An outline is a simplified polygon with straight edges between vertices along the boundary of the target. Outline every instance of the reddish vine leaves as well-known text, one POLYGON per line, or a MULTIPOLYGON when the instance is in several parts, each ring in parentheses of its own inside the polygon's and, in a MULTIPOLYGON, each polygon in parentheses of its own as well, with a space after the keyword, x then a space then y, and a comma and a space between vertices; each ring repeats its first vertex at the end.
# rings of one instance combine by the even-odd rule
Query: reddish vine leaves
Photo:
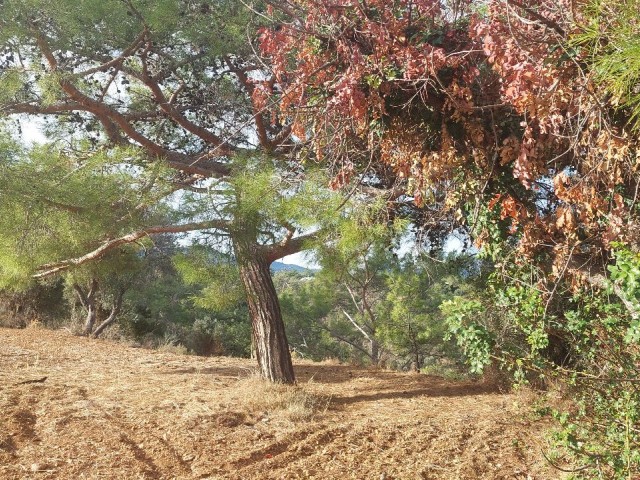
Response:
MULTIPOLYGON (((582 272, 603 271, 612 239, 632 241, 637 221, 633 204, 638 185, 636 140, 625 131, 624 121, 612 115, 612 108, 593 82, 580 49, 571 47, 571 33, 580 29, 581 13, 570 0, 492 1, 482 16, 474 2, 455 2, 456 8, 435 0, 333 0, 290 0, 285 6, 272 1, 279 24, 260 32, 260 46, 273 68, 274 80, 264 83, 256 103, 274 99, 279 103, 271 121, 290 123, 294 135, 309 147, 310 156, 335 166, 334 187, 341 186, 368 167, 391 173, 418 205, 433 202, 435 191, 442 193, 439 209, 466 209, 468 222, 475 219, 470 205, 478 198, 490 210, 498 204, 498 218, 509 221, 508 234, 517 236, 521 259, 543 259, 557 277, 568 272, 572 257, 578 257, 582 272)), ((492 241, 483 231, 478 232, 479 240, 492 241)))
POLYGON ((637 163, 638 149, 637 140, 626 131, 626 119, 613 116, 613 107, 594 80, 585 59, 589 52, 572 46, 571 39, 587 21, 574 2, 567 0, 538 0, 524 4, 514 1, 490 3, 488 17, 471 25, 476 35, 483 40, 483 49, 492 68, 501 76, 501 97, 513 106, 522 119, 523 130, 519 139, 520 145, 514 164, 513 173, 525 187, 533 187, 543 181, 550 191, 546 196, 555 206, 544 214, 538 212, 524 230, 520 242, 520 250, 530 259, 541 252, 550 253, 553 260, 552 273, 558 276, 569 270, 577 274, 573 281, 584 279, 593 272, 602 272, 609 257, 610 242, 615 240, 637 245, 637 217, 634 204, 638 186, 637 163))
POLYGON ((335 187, 348 182, 354 171, 373 161, 388 167, 399 177, 412 180, 408 190, 419 202, 428 187, 454 177, 461 166, 469 162, 480 169, 489 169, 497 141, 481 109, 483 105, 496 103, 498 88, 486 89, 479 83, 479 67, 484 57, 480 43, 471 37, 464 22, 450 22, 439 2, 430 0, 387 2, 380 0, 369 1, 313 2, 297 0, 289 3, 299 8, 300 16, 261 32, 260 43, 263 53, 270 59, 279 93, 279 117, 292 123, 292 131, 300 139, 309 141, 316 159, 332 162, 336 167, 335 187))

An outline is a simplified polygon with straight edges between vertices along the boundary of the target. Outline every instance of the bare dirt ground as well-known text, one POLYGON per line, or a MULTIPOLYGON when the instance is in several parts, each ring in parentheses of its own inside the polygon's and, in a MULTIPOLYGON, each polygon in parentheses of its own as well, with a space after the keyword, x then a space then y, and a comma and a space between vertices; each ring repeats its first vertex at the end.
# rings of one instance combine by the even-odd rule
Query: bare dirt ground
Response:
POLYGON ((0 329, 0 479, 277 479, 560 479, 541 456, 547 424, 534 418, 529 408, 521 406, 517 395, 499 393, 484 384, 451 382, 438 377, 362 369, 338 364, 296 362, 298 387, 270 386, 255 378, 253 361, 228 358, 203 358, 145 350, 111 342, 75 337, 67 333, 32 328, 23 330, 0 329))

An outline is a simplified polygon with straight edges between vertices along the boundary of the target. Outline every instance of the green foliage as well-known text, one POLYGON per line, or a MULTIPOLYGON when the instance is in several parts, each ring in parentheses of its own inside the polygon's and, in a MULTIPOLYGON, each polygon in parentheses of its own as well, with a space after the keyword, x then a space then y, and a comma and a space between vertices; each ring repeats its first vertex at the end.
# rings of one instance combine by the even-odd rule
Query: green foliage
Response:
POLYGON ((41 99, 42 105, 47 106, 55 104, 59 99, 63 97, 63 91, 60 85, 60 81, 64 78, 59 74, 54 72, 47 74, 41 74, 39 79, 35 84, 41 99))
POLYGON ((186 326, 193 322, 196 315, 201 314, 199 310, 194 308, 189 299, 194 293, 194 289, 185 284, 171 266, 170 259, 149 258, 143 273, 136 283, 136 288, 130 290, 127 295, 128 309, 122 320, 123 328, 130 331, 136 338, 140 338, 149 333, 163 334, 170 329, 170 325, 186 326))
POLYGON ((366 261, 368 257, 374 259, 374 270, 380 262, 386 263, 395 262, 392 255, 383 254, 385 249, 390 251, 397 246, 400 237, 407 227, 407 221, 401 218, 385 221, 386 205, 383 199, 365 202, 356 201, 349 203, 346 207, 347 211, 341 215, 332 215, 330 228, 326 229, 326 240, 319 248, 316 253, 317 259, 322 266, 324 275, 329 275, 336 279, 344 278, 351 270, 366 269, 366 261))
POLYGON ((442 307, 449 331, 449 338, 453 337, 464 353, 472 373, 481 373, 484 367, 490 364, 493 344, 492 336, 483 325, 476 323, 476 319, 482 315, 484 309, 482 304, 475 300, 467 300, 461 297, 455 297, 454 299, 443 302, 442 307))
POLYGON ((134 0, 130 2, 86 0, 81 2, 64 0, 53 3, 42 0, 5 0, 2 5, 3 13, 0 23, 0 41, 30 41, 29 22, 45 23, 52 38, 56 40, 55 47, 61 47, 71 42, 88 56, 93 56, 95 52, 121 50, 127 47, 132 39, 137 36, 143 23, 151 32, 155 41, 159 43, 180 39, 193 45, 210 44, 218 47, 210 53, 216 56, 234 51, 245 42, 246 34, 242 26, 251 22, 253 17, 240 3, 224 0, 208 0, 200 2, 180 2, 173 0, 154 1, 152 7, 145 0, 134 0))
MULTIPOLYGON (((115 148, 110 151, 87 151, 83 156, 49 145, 37 146, 27 150, 5 138, 0 147, 0 259, 0 287, 17 291, 35 291, 33 276, 41 265, 81 256, 94 249, 105 239, 118 237, 135 229, 144 222, 158 221, 165 216, 166 208, 155 200, 166 190, 162 167, 139 172, 123 164, 139 158, 139 152, 133 148, 115 148)), ((108 315, 120 290, 127 290, 139 277, 145 260, 140 253, 140 245, 124 245, 107 252, 96 262, 88 263, 63 272, 68 291, 67 300, 69 307, 76 303, 73 284, 84 288, 95 279, 98 283, 97 306, 108 315)), ((59 307, 66 302, 61 299, 59 307)))
POLYGON ((378 206, 370 205, 354 211, 353 217, 345 218, 338 223, 339 236, 320 247, 318 258, 324 268, 312 277, 281 273, 277 277, 289 340, 303 355, 320 358, 335 354, 339 359, 362 363, 384 363, 390 367, 406 369, 411 365, 417 369, 440 362, 444 357, 456 364, 462 354, 452 343, 444 340, 447 328, 439 306, 444 300, 452 298, 454 294, 469 294, 484 284, 484 268, 479 260, 464 256, 450 256, 435 260, 425 256, 407 256, 401 261, 394 252, 404 231, 404 221, 381 225, 376 216, 378 206))
POLYGON ((585 479, 608 478, 635 478, 640 472, 640 416, 640 392, 637 381, 640 371, 640 348, 636 335, 640 256, 625 245, 616 244, 613 255, 615 262, 608 267, 611 274, 607 290, 573 290, 561 280, 550 290, 546 272, 527 264, 505 266, 501 277, 495 277, 486 296, 458 298, 443 305, 452 334, 469 358, 472 369, 481 369, 494 357, 510 370, 517 382, 542 381, 552 378, 567 385, 572 401, 571 407, 554 412, 559 426, 554 435, 553 461, 569 469, 576 468, 574 478, 585 479), (491 303, 495 304, 498 313, 491 313, 491 303))
POLYGON ((640 343, 640 254, 632 252, 622 244, 615 244, 616 249, 613 253, 616 263, 608 267, 611 274, 610 279, 612 283, 610 289, 611 294, 616 287, 625 300, 636 313, 627 330, 625 337, 625 341, 629 343, 640 343))
POLYGON ((545 305, 540 291, 530 287, 525 284, 512 284, 497 290, 497 306, 505 309, 507 321, 526 335, 526 340, 530 353, 534 355, 548 347, 547 324, 549 318, 545 316, 545 305))
POLYGON ((27 80, 26 75, 21 71, 16 68, 9 68, 0 72, 0 103, 24 100, 25 93, 24 86, 27 80))
POLYGON ((317 253, 318 260, 323 267, 317 278, 318 282, 325 285, 324 289, 328 291, 334 290, 333 296, 334 300, 333 307, 323 320, 324 325, 333 337, 350 346, 352 359, 358 362, 378 364, 383 360, 384 348, 380 330, 385 316, 389 308, 385 306, 385 298, 387 290, 386 277, 397 261, 393 250, 397 243, 399 234, 402 230, 403 222, 396 222, 386 225, 379 222, 379 216, 382 211, 380 202, 373 202, 367 205, 355 203, 349 206, 351 215, 339 218, 331 232, 333 234, 320 248, 317 253))
POLYGON ((279 293, 279 297, 289 343, 295 353, 301 357, 319 361, 329 358, 335 358, 346 361, 350 359, 349 351, 332 337, 325 323, 335 305, 336 297, 335 289, 331 288, 329 284, 321 281, 317 277, 293 271, 282 270, 274 275, 274 282, 279 293))
POLYGON ((430 350, 434 350, 442 344, 442 323, 435 317, 438 312, 438 306, 442 300, 442 296, 430 291, 425 278, 412 262, 405 262, 405 267, 390 271, 386 279, 388 291, 385 301, 388 312, 383 318, 379 334, 382 340, 400 356, 413 357, 417 368, 422 367, 422 359, 430 350))
POLYGON ((473 224, 471 234, 482 246, 479 253, 481 257, 490 259, 495 262, 499 261, 505 254, 508 249, 509 236, 507 233, 510 224, 509 220, 502 218, 498 203, 492 206, 490 201, 488 204, 482 203, 478 205, 470 204, 466 206, 467 210, 471 212, 475 211, 475 220, 473 224))
POLYGON ((186 284, 200 286, 198 293, 191 298, 194 304, 201 308, 217 311, 229 309, 241 303, 244 297, 244 293, 240 279, 237 264, 230 258, 204 246, 194 245, 185 252, 174 257, 174 265, 186 284))
POLYGON ((59 278, 49 282, 35 284, 25 291, 0 291, 0 326, 11 328, 25 328, 30 322, 37 321, 42 325, 53 328, 66 324, 68 320, 69 307, 64 298, 64 281, 59 278))
POLYGON ((310 170, 292 177, 281 165, 275 164, 267 158, 258 157, 236 162, 238 171, 230 181, 231 187, 228 212, 241 220, 239 223, 249 224, 260 229, 282 223, 293 225, 301 229, 313 227, 318 228, 335 216, 336 209, 341 201, 340 195, 326 188, 327 178, 320 172, 310 170))
POLYGON ((156 240, 156 245, 144 259, 144 263, 133 288, 127 292, 125 306, 119 325, 125 334, 151 346, 157 346, 169 343, 183 346, 190 352, 200 355, 227 355, 248 356, 250 352, 250 324, 247 309, 241 299, 234 303, 230 302, 223 308, 213 308, 207 301, 209 297, 208 271, 214 269, 211 258, 217 258, 221 263, 228 260, 221 255, 217 256, 203 247, 195 246, 177 254, 178 247, 167 236, 156 240), (197 263, 197 259, 209 262, 204 277, 184 278, 194 274, 193 263, 197 263), (184 270, 176 268, 176 264, 186 263, 184 270))
POLYGON ((188 329, 184 329, 184 338, 182 342, 189 350, 201 355, 226 355, 244 357, 249 357, 251 353, 251 327, 249 317, 246 308, 239 308, 206 314, 196 319, 188 329))
POLYGON ((637 343, 629 343, 630 316, 621 305, 614 302, 604 294, 575 297, 575 309, 567 313, 569 321, 567 329, 575 334, 574 352, 576 362, 573 368, 557 371, 573 387, 572 396, 575 402, 574 408, 556 412, 559 427, 554 436, 558 456, 583 468, 574 477, 581 479, 612 478, 636 478, 640 471, 640 430, 640 391, 636 382, 640 371, 640 350, 637 343))
MULTIPOLYGON (((0 161, 0 255, 2 261, 0 268, 0 286, 6 288, 21 288, 29 283, 29 278, 37 266, 60 259, 70 258, 84 254, 95 244, 97 238, 112 238, 129 231, 144 215, 153 215, 149 210, 134 208, 139 204, 144 204, 151 193, 138 190, 135 186, 144 179, 122 168, 120 164, 120 156, 131 155, 131 150, 115 151, 110 155, 99 153, 92 154, 81 160, 72 158, 48 146, 37 147, 27 152, 18 152, 6 146, 2 149, 0 161)), ((122 257, 133 253, 128 246, 110 255, 115 270, 131 262, 122 257)), ((91 268, 104 268, 104 263, 91 268)))
POLYGON ((401 358, 410 359, 416 368, 422 368, 428 363, 433 363, 444 357, 456 362, 462 357, 460 351, 449 341, 451 337, 442 307, 443 303, 452 299, 456 295, 470 295, 484 283, 482 265, 477 259, 464 255, 450 254, 439 259, 421 255, 416 257, 406 256, 399 265, 386 273, 387 294, 384 305, 384 311, 380 334, 390 351, 401 358))
POLYGON ((581 48, 582 57, 587 59, 592 74, 596 83, 613 97, 612 103, 628 110, 633 126, 637 130, 640 125, 640 91, 638 87, 640 80, 640 28, 637 23, 637 19, 640 3, 636 0, 627 1, 617 0, 612 1, 592 0, 584 12, 585 18, 578 25, 578 31, 573 35, 572 44, 581 48))

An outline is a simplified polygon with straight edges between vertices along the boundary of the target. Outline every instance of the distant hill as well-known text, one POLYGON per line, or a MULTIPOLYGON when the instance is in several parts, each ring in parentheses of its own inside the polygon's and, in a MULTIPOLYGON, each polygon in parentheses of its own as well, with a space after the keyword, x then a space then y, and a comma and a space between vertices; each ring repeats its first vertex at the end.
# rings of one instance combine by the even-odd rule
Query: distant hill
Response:
POLYGON ((314 273, 314 270, 297 265, 293 264, 287 264, 280 262, 272 262, 271 269, 273 272, 284 271, 294 271, 302 273, 307 273, 311 274, 314 273))

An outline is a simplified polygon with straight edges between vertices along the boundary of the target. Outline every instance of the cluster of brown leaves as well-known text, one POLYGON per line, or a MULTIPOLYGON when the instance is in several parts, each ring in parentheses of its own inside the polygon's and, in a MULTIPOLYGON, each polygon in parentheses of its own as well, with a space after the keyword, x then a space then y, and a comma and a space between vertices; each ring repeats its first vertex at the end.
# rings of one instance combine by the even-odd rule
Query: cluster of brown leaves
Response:
POLYGON ((296 0, 291 2, 301 14, 288 22, 262 31, 260 38, 262 52, 269 58, 278 86, 280 120, 291 123, 297 137, 312 143, 317 159, 332 162, 341 173, 347 165, 383 164, 399 178, 412 180, 406 189, 419 203, 425 192, 435 184, 452 179, 466 162, 480 169, 487 169, 496 147, 495 135, 482 113, 482 105, 495 102, 499 90, 481 87, 479 65, 484 57, 479 44, 470 36, 467 28, 449 18, 451 13, 435 0, 399 0, 391 6, 384 0, 323 2, 296 0))
POLYGON ((496 1, 489 4, 489 17, 473 25, 477 35, 483 39, 483 48, 492 67, 501 77, 501 97, 513 106, 521 117, 523 130, 518 143, 512 174, 528 189, 545 182, 548 188, 543 197, 554 206, 530 218, 520 240, 520 251, 530 259, 541 252, 552 253, 552 271, 557 276, 568 273, 568 265, 576 264, 577 256, 585 270, 602 270, 607 260, 611 240, 631 242, 632 231, 637 223, 634 212, 638 180, 636 168, 638 151, 637 140, 626 132, 624 122, 612 117, 612 107, 594 82, 580 50, 572 49, 569 40, 584 20, 573 2, 566 0, 537 0, 532 2, 496 1))
POLYGON ((500 203, 500 218, 511 220, 509 234, 518 236, 520 253, 527 259, 544 258, 558 276, 571 270, 566 267, 572 256, 581 256, 590 269, 597 258, 603 269, 612 240, 632 241, 638 185, 638 144, 595 84, 580 51, 571 47, 570 38, 584 20, 578 6, 570 0, 490 1, 487 15, 474 14, 469 2, 459 2, 455 15, 436 0, 398 0, 391 6, 385 0, 341 0, 331 1, 292 0, 287 3, 298 15, 261 33, 261 49, 273 66, 279 108, 279 121, 292 123, 296 137, 309 142, 318 159, 336 165, 335 188, 347 182, 364 167, 383 165, 420 205, 434 187, 455 190, 455 200, 442 203, 455 210, 477 196, 492 207, 500 203))

